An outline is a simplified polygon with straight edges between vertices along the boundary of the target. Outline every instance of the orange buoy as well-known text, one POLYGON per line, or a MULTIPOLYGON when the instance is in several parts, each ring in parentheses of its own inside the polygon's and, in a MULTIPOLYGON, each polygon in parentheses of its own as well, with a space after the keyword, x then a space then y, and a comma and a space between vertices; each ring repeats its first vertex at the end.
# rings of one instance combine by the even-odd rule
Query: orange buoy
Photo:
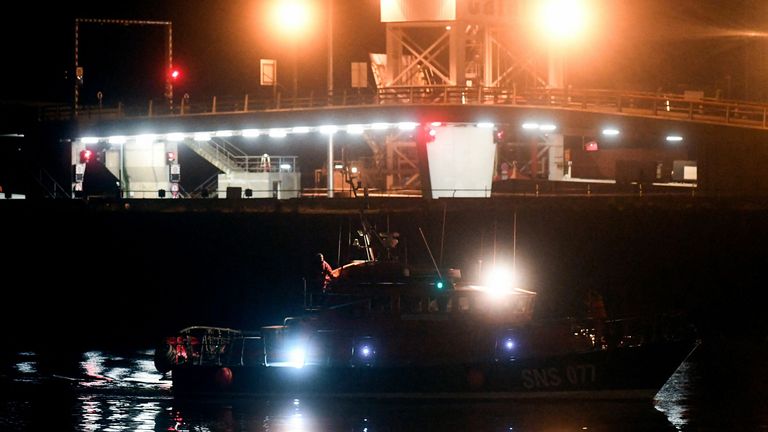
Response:
POLYGON ((477 369, 472 368, 468 371, 467 376, 467 381, 470 388, 474 390, 478 389, 482 387, 485 381, 485 377, 482 371, 477 369))
POLYGON ((217 385, 221 388, 225 388, 230 386, 233 380, 233 374, 231 369, 227 367, 222 367, 216 371, 215 377, 215 381, 217 385))

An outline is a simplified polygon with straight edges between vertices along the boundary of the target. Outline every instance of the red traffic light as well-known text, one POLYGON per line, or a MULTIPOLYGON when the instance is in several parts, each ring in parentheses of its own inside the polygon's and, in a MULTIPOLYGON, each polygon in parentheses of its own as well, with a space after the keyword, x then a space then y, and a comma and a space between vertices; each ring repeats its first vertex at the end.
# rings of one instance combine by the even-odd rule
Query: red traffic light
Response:
POLYGON ((599 150, 599 145, 597 141, 593 140, 583 144, 583 147, 584 151, 589 152, 594 152, 599 150))
POLYGON ((167 152, 167 158, 168 162, 174 162, 176 159, 176 154, 173 152, 167 152))
POLYGON ((93 153, 90 149, 85 149, 80 151, 80 163, 88 163, 92 157, 93 153))

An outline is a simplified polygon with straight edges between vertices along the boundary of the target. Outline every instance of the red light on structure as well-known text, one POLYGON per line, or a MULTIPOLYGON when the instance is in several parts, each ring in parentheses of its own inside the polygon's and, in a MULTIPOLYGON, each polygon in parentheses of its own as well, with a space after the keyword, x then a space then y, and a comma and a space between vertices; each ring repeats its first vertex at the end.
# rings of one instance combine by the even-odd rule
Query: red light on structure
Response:
POLYGON ((79 155, 80 157, 80 163, 88 163, 92 157, 93 153, 92 151, 88 149, 83 149, 85 150, 81 150, 79 155))
POLYGON ((173 162, 176 160, 176 156, 174 152, 167 152, 167 158, 168 162, 173 162))
POLYGON ((181 77, 181 72, 179 69, 175 68, 170 70, 170 76, 171 80, 176 81, 181 77))
POLYGON ((496 143, 500 143, 504 142, 506 133, 505 132, 503 129, 499 129, 501 130, 497 130, 494 135, 495 141, 496 143))
POLYGON ((597 141, 592 140, 583 144, 584 151, 589 152, 594 152, 599 150, 599 146, 597 141))
POLYGON ((428 140, 430 141, 434 141, 436 137, 437 133, 435 129, 431 129, 431 127, 428 131, 428 140))

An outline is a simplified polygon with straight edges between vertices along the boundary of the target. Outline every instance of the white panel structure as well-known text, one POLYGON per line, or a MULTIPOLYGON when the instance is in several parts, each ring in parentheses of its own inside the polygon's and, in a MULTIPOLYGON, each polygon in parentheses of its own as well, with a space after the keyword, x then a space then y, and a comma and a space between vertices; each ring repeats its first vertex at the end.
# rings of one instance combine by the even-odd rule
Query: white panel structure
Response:
POLYGON ((227 187, 237 187, 241 188, 242 198, 249 198, 245 194, 246 189, 251 189, 252 193, 251 198, 269 198, 284 199, 297 198, 301 196, 300 172, 234 172, 227 174, 219 174, 218 179, 218 185, 217 189, 219 198, 234 198, 226 195, 227 187))
POLYGON ((521 10, 525 9, 527 4, 531 4, 533 2, 521 0, 457 0, 457 11, 456 15, 458 20, 474 23, 494 24, 511 26, 516 25, 521 18, 521 10))
POLYGON ((548 147, 548 173, 549 171, 548 179, 555 181, 563 180, 565 173, 564 150, 564 137, 560 134, 552 134, 547 136, 547 140, 546 143, 548 147))
POLYGON ((522 0, 381 0, 381 22, 420 22, 443 21, 464 21, 474 23, 490 23, 510 25, 520 17, 520 10, 534 2, 522 0))
POLYGON ((380 4, 381 8, 381 22, 415 22, 438 21, 452 21, 456 19, 456 0, 381 0, 380 4))
POLYGON ((494 161, 496 148, 493 138, 493 128, 466 127, 441 127, 435 128, 436 133, 435 140, 427 144, 429 167, 433 198, 448 197, 473 197, 487 198, 491 195, 494 161))
POLYGON ((549 81, 543 77, 533 58, 534 54, 523 48, 526 44, 520 42, 540 0, 380 0, 381 10, 381 21, 386 24, 386 61, 373 61, 374 75, 378 87, 424 87, 427 94, 433 86, 510 87, 517 85, 563 87, 562 79, 554 73, 561 70, 551 65, 552 76, 549 81))
MULTIPOLYGON (((133 141, 129 141, 124 145, 122 182, 125 188, 124 193, 126 198, 159 198, 158 190, 164 189, 170 197, 169 167, 167 159, 167 152, 171 151, 176 154, 176 145, 172 143, 157 142, 147 143, 141 143, 133 141)), ((115 176, 121 176, 118 172, 115 176)))

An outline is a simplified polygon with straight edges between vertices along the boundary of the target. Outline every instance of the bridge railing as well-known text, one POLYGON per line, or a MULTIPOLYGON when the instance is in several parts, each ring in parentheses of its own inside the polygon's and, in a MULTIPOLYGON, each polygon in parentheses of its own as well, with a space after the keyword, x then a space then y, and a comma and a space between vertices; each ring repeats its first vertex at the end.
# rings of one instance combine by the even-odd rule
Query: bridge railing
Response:
MULTIPOLYGON (((186 96, 173 106, 166 100, 151 100, 144 106, 126 106, 119 104, 115 107, 99 107, 87 106, 79 107, 76 113, 78 119, 92 120, 141 117, 194 115, 279 110, 305 110, 314 108, 387 105, 508 105, 654 117, 696 122, 733 125, 768 130, 768 103, 687 97, 680 94, 652 93, 590 89, 529 89, 520 91, 514 88, 450 86, 419 86, 415 87, 391 87, 359 92, 337 92, 331 95, 319 94, 286 99, 280 92, 269 98, 251 98, 247 95, 236 97, 195 98, 186 96)), ((58 106, 41 107, 39 117, 41 121, 74 119, 72 107, 58 106)))

